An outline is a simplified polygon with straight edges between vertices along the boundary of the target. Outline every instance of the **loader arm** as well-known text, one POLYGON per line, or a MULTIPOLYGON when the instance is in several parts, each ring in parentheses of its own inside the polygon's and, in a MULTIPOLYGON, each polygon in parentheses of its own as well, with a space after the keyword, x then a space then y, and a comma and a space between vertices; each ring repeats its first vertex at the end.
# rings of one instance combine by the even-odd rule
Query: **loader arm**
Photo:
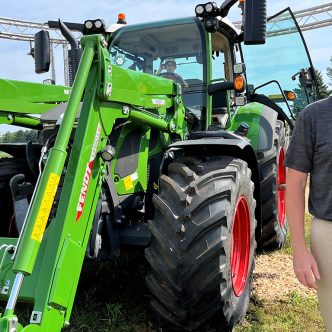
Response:
POLYGON ((64 326, 68 325, 92 224, 108 161, 103 160, 101 153, 108 143, 108 139, 116 119, 125 119, 166 132, 172 137, 183 139, 187 132, 184 109, 180 95, 180 87, 172 81, 112 66, 104 37, 100 34, 82 37, 83 55, 54 146, 50 149, 45 167, 37 182, 27 215, 25 225, 18 239, 0 238, 0 251, 2 256, 0 274, 1 297, 7 301, 7 306, 0 320, 0 331, 60 331, 64 326), (30 323, 23 326, 15 313, 16 302, 22 300, 34 303, 30 323), (78 122, 72 147, 68 151, 68 143, 73 130, 77 111, 83 98, 82 109, 78 122), (54 198, 61 188, 60 197, 56 202, 54 198))

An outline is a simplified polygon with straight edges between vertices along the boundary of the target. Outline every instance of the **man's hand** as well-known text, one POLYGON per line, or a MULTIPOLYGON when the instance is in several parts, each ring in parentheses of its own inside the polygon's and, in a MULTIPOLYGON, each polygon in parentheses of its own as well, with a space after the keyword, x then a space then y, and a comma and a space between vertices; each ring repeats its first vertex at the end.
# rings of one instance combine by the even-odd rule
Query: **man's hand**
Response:
POLYGON ((158 71, 156 73, 157 77, 158 76, 161 74, 162 70, 166 69, 165 68, 165 66, 161 61, 158 71))
POLYGON ((299 250, 293 250, 293 266, 295 274, 300 283, 307 287, 316 289, 317 291, 317 287, 316 280, 320 280, 320 277, 316 261, 307 248, 299 250))
POLYGON ((291 236, 291 241, 293 252, 293 265, 294 271, 300 283, 307 287, 317 289, 316 280, 320 278, 316 261, 306 246, 304 223, 305 199, 305 191, 307 178, 307 174, 288 167, 287 173, 286 186, 286 206, 287 218, 289 225, 291 236))

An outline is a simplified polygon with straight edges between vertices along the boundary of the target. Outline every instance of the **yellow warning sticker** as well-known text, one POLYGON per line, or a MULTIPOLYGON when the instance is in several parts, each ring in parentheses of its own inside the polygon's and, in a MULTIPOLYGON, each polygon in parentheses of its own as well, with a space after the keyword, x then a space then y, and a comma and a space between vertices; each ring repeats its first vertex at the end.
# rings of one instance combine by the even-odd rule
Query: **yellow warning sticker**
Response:
POLYGON ((36 220, 31 236, 31 239, 36 241, 41 242, 46 226, 54 199, 59 182, 60 178, 57 174, 51 173, 48 180, 44 194, 36 220))
POLYGON ((133 183, 131 175, 130 175, 126 177, 125 176, 124 181, 125 189, 128 190, 132 189, 133 187, 133 183))

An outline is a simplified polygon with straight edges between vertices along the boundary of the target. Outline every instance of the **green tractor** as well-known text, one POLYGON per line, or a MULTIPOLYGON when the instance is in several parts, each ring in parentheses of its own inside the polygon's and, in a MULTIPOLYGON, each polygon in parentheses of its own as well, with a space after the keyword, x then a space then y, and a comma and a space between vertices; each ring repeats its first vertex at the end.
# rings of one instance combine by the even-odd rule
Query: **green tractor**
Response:
MULTIPOLYGON (((0 297, 7 304, 0 320, 0 331, 59 331, 69 323, 77 287, 84 259, 108 260, 118 256, 124 246, 142 247, 151 270, 146 279, 146 284, 151 293, 151 304, 158 325, 165 331, 202 331, 208 328, 230 331, 244 316, 248 307, 256 249, 271 250, 280 248, 285 240, 287 229, 284 200, 285 178, 284 157, 296 113, 315 98, 313 69, 303 38, 289 9, 269 19, 266 44, 266 1, 240 1, 243 16, 242 31, 237 30, 225 17, 237 0, 226 0, 220 7, 211 2, 196 6, 194 17, 133 25, 116 24, 106 29, 102 20, 90 20, 82 24, 58 23, 69 38, 71 29, 79 29, 83 34, 80 44, 72 53, 81 60, 72 87, 4 80, 0 80, 0 123, 38 130, 40 143, 14 144, 0 144, 0 150, 11 157, 2 157, 0 163, 1 180, 0 297), (17 302, 32 303, 30 322, 24 322, 14 313, 17 302), (162 72, 171 64, 173 71, 162 72), (283 29, 291 33, 279 33, 283 29)), ((36 72, 46 72, 49 66, 48 34, 44 31, 36 35, 35 50, 36 72)))

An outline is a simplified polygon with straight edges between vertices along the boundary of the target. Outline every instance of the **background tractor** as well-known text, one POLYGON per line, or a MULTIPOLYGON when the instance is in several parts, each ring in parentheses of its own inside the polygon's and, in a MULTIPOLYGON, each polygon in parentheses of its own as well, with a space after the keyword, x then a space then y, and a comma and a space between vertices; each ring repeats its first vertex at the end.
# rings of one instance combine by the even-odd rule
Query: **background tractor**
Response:
MULTIPOLYGON (((280 248, 285 240, 287 229, 284 204, 285 170, 283 164, 295 111, 315 99, 313 68, 303 38, 289 8, 278 14, 293 30, 292 34, 280 36, 273 31, 273 16, 267 31, 268 41, 265 45, 266 23, 266 1, 240 0, 240 7, 243 12, 243 30, 238 32, 226 18, 229 10, 237 1, 227 0, 219 7, 212 2, 195 6, 196 17, 133 25, 116 24, 106 29, 102 20, 89 20, 82 24, 55 22, 72 45, 72 69, 76 77, 71 87, 4 80, 0 80, 0 122, 39 130, 39 144, 0 144, 1 150, 11 156, 1 158, 1 232, 0 297, 8 303, 0 320, 1 331, 58 331, 68 325, 84 258, 106 260, 119 256, 123 247, 132 246, 145 248, 145 258, 152 268, 146 279, 157 323, 164 330, 201 331, 212 327, 228 331, 242 319, 248 307, 256 249, 271 250, 280 248), (30 322, 19 321, 14 311, 17 301, 32 303, 30 322), (177 63, 176 75, 157 75, 160 65, 171 58, 177 63), (79 29, 84 34, 79 45, 72 38, 71 29, 79 29), (290 90, 297 89, 296 101, 293 94, 290 90)), ((36 72, 46 72, 49 67, 49 40, 47 32, 43 31, 36 36, 35 49, 36 72)))

